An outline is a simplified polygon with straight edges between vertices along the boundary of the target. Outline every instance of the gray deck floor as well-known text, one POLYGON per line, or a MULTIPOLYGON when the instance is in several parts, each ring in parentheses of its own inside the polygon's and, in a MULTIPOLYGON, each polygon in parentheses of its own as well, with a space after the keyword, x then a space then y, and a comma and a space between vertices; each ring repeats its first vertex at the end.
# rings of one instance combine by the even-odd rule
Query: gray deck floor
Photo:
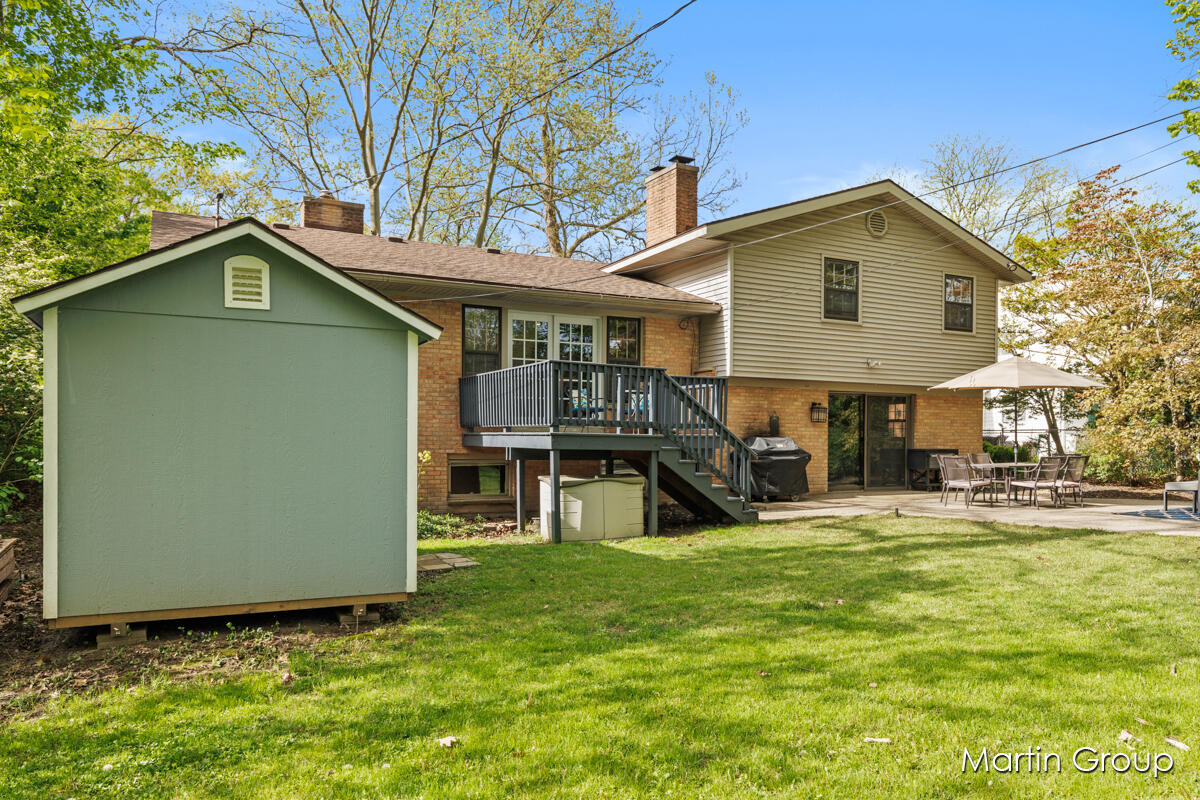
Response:
POLYGON ((1200 536, 1200 517, 1191 514, 1189 502, 1173 499, 1169 515, 1163 515, 1160 504, 1150 500, 1132 499, 1085 499, 1084 505, 1055 508, 1046 503, 1039 510, 1025 505, 1008 507, 1001 501, 993 507, 977 502, 967 509, 961 498, 942 506, 937 492, 895 491, 896 492, 830 493, 795 502, 756 503, 762 522, 773 522, 824 516, 852 516, 899 512, 903 515, 963 519, 1013 524, 1123 532, 1140 532, 1164 535, 1200 536))

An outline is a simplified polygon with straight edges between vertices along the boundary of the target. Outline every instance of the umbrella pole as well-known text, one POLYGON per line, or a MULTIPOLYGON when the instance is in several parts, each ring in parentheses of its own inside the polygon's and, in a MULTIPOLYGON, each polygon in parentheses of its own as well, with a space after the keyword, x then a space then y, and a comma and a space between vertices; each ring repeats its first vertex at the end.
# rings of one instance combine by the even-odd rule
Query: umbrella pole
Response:
POLYGON ((1014 464, 1019 461, 1019 440, 1018 436, 1019 422, 1019 397, 1014 393, 1014 436, 1013 459, 1014 464))

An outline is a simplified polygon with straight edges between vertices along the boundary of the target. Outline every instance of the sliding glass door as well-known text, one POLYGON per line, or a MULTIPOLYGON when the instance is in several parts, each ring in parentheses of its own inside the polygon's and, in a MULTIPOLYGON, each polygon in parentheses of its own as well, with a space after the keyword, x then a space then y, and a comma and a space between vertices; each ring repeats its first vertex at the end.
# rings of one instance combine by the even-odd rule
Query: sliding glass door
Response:
POLYGON ((829 398, 828 431, 828 489, 841 489, 862 488, 864 484, 864 461, 863 457, 864 429, 864 395, 831 394, 829 398))
POLYGON ((909 397, 901 395, 832 394, 829 398, 828 437, 828 483, 830 490, 890 487, 904 487, 906 483, 906 456, 909 422, 909 397))
POLYGON ((906 485, 906 459, 908 416, 908 396, 868 395, 866 399, 866 432, 865 441, 867 486, 872 487, 902 487, 906 485))

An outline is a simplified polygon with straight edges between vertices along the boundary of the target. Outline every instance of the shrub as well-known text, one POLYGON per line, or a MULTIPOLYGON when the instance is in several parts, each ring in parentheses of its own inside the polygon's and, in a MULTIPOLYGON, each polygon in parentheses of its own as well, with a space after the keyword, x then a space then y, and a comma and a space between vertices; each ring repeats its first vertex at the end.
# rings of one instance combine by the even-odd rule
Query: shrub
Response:
POLYGON ((435 538, 463 538, 480 535, 483 531, 483 526, 478 520, 473 522, 453 514, 438 514, 424 510, 419 510, 417 525, 419 539, 435 538))
MULTIPOLYGON (((1005 445, 996 445, 984 440, 983 445, 983 451, 989 455, 994 462, 1010 462, 1014 461, 1012 447, 1005 445)), ((1020 446, 1017 460, 1028 462, 1036 460, 1036 443, 1025 443, 1020 446)))

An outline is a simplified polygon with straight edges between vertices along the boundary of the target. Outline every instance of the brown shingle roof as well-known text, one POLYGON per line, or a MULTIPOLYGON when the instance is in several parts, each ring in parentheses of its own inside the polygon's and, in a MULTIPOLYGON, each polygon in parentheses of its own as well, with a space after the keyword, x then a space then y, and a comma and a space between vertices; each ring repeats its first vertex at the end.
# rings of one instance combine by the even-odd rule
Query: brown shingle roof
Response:
MULTIPOLYGON (((397 242, 374 236, 309 228, 272 226, 273 231, 336 267, 343 270, 539 290, 550 290, 644 300, 693 303, 716 307, 711 301, 682 291, 643 279, 608 274, 601 271, 603 263, 509 252, 493 253, 478 248, 409 241, 397 242)), ((152 217, 150 249, 157 249, 213 229, 214 218, 168 212, 154 211, 152 217)))

